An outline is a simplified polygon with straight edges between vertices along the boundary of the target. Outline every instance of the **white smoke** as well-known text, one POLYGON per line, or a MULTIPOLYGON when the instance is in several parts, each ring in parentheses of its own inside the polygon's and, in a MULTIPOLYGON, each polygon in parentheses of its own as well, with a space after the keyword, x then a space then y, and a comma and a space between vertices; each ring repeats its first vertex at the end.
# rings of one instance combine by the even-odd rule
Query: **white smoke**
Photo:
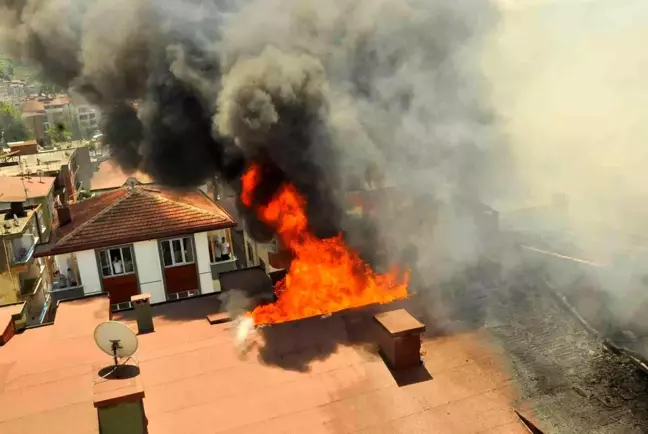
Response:
POLYGON ((235 346, 239 353, 244 354, 250 349, 251 345, 250 341, 251 335, 255 329, 254 322, 252 318, 245 316, 236 319, 234 329, 234 338, 235 346))

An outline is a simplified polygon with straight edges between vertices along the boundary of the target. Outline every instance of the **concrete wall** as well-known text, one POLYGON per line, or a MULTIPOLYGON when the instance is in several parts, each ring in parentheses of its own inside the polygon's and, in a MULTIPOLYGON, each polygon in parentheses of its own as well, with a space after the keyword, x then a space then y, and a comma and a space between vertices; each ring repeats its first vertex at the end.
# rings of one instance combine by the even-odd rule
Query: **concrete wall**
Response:
MULTIPOLYGON (((201 292, 204 294, 215 292, 216 289, 213 280, 211 267, 210 263, 208 241, 208 232, 194 233, 194 240, 197 266, 199 275, 199 281, 201 292)), ((220 287, 216 288, 220 290, 220 287)))
POLYGON ((84 289, 82 286, 78 286, 72 288, 57 290, 50 293, 51 297, 50 303, 55 306, 58 301, 63 300, 84 297, 84 289))
POLYGON ((133 246, 140 288, 140 293, 150 293, 152 298, 151 303, 159 303, 167 300, 165 291, 161 264, 157 241, 154 240, 140 242, 134 243, 133 246))
POLYGON ((89 149, 86 147, 80 147, 76 149, 73 157, 74 161, 78 167, 74 177, 75 177, 74 182, 80 181, 82 184, 82 188, 90 190, 91 186, 91 180, 94 170, 91 161, 89 149))
POLYGON ((17 278, 12 271, 10 260, 12 253, 10 240, 7 238, 0 238, 0 306, 15 303, 19 301, 19 283, 17 278))
POLYGON ((84 251, 76 252, 77 261, 81 283, 83 284, 83 291, 85 295, 101 292, 102 290, 100 272, 98 268, 96 255, 94 250, 86 250, 84 251))
POLYGON ((213 280, 217 280, 220 273, 236 270, 238 268, 236 263, 236 259, 232 259, 230 260, 211 264, 211 271, 213 280))

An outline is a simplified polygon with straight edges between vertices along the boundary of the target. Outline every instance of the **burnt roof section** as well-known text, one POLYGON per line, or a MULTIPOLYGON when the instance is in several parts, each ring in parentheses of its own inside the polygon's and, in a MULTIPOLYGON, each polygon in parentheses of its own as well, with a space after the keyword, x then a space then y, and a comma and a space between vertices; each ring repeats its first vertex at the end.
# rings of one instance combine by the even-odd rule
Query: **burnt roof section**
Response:
POLYGON ((55 230, 50 244, 37 249, 36 256, 66 253, 83 250, 100 248, 141 241, 233 227, 237 224, 227 212, 198 190, 180 193, 158 187, 135 186, 128 186, 70 205, 72 221, 66 225, 60 226, 55 230))

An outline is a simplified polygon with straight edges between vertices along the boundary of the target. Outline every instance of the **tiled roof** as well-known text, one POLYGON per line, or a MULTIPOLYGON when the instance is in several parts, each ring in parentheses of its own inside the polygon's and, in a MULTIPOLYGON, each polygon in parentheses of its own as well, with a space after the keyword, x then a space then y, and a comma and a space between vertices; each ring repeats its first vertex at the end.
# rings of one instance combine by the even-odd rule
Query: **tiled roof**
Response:
POLYGON ((200 191, 177 193, 157 187, 146 187, 139 185, 134 187, 124 187, 71 205, 72 222, 56 229, 51 245, 37 252, 40 256, 113 246, 121 244, 232 227, 236 225, 232 217, 200 191))
POLYGON ((30 100, 26 101, 23 107, 23 112, 43 112, 45 111, 45 107, 43 103, 39 101, 35 100, 30 100))
POLYGON ((33 177, 29 178, 16 176, 0 176, 0 203, 7 202, 25 202, 27 199, 44 197, 48 195, 52 189, 56 177, 33 177))
POLYGON ((70 101, 69 97, 65 96, 59 96, 47 104, 49 105, 47 106, 52 106, 65 105, 70 103, 70 101))
POLYGON ((98 171, 94 173, 91 179, 91 190, 104 190, 122 187, 129 177, 137 179, 141 184, 149 184, 154 181, 147 175, 141 172, 137 172, 130 174, 123 172, 116 162, 112 160, 107 160, 99 164, 98 171))

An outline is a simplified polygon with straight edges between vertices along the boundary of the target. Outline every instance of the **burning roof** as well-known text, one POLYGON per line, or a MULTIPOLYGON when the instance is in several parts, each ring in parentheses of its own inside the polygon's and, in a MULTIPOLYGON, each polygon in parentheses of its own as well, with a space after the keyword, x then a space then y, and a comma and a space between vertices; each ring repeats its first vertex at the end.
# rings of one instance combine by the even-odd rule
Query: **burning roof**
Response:
POLYGON ((274 286, 278 299, 276 303, 258 307, 250 314, 256 324, 277 323, 312 316, 328 314, 345 309, 379 303, 386 303, 407 297, 407 273, 400 273, 396 270, 384 275, 374 273, 346 244, 340 235, 330 238, 320 239, 312 233, 306 213, 304 200, 291 184, 282 184, 267 205, 255 207, 252 198, 263 179, 263 172, 259 166, 252 166, 244 176, 242 200, 245 205, 255 209, 260 219, 278 232, 281 244, 294 252, 294 257, 286 276, 274 286))

